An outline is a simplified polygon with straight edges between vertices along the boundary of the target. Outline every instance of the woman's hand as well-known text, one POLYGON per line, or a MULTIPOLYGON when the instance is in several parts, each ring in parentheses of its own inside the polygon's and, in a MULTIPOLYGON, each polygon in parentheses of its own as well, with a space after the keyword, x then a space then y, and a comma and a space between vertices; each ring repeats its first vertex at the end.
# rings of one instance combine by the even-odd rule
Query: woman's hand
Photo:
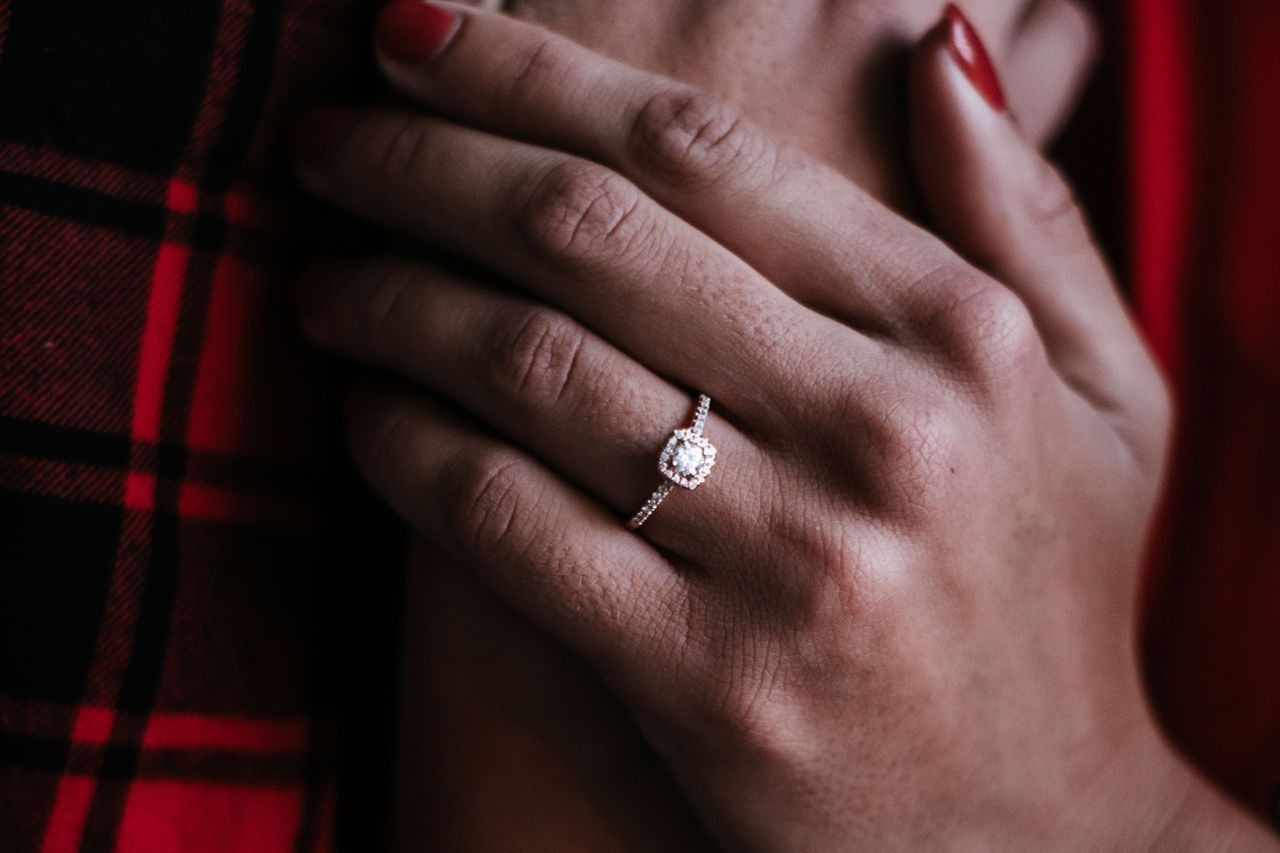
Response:
MULTIPOLYGON (((522 19, 537 22, 607 56, 726 96, 762 127, 836 168, 875 197, 901 204, 907 200, 907 157, 901 133, 902 55, 939 19, 942 0, 740 0, 730 3, 695 0, 477 0, 522 19)), ((1027 135, 1043 144, 1068 116, 1092 65, 1099 39, 1082 0, 984 0, 968 4, 975 27, 983 34, 997 66, 1007 72, 1009 104, 1027 135)))
POLYGON ((1060 179, 964 75, 981 66, 959 21, 940 27, 916 50, 912 98, 916 162, 935 215, 973 265, 808 157, 778 145, 722 100, 604 59, 535 28, 495 16, 469 13, 460 29, 441 16, 411 39, 384 41, 386 71, 403 90, 454 121, 386 110, 328 116, 314 124, 304 183, 336 203, 490 268, 521 291, 401 257, 316 270, 304 286, 305 326, 318 341, 425 385, 443 404, 402 389, 365 389, 350 406, 354 453, 372 483, 418 528, 482 573, 487 584, 594 663, 629 704, 710 825, 733 849, 1160 848, 1182 841, 1188 802, 1234 817, 1199 788, 1159 742, 1141 701, 1131 648, 1134 572, 1160 473, 1167 414, 1165 394, 1060 179), (654 454, 690 413, 689 387, 717 400, 705 434, 721 451, 715 472, 696 492, 673 495, 637 537, 620 526, 652 488, 654 454))

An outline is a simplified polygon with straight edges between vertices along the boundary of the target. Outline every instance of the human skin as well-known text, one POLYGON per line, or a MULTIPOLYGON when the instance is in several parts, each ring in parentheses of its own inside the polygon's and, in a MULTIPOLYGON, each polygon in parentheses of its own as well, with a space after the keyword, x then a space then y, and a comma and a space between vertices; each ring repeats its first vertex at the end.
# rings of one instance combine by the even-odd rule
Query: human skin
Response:
MULTIPOLYGON (((906 191, 907 166, 901 93, 906 51, 940 17, 943 0, 815 0, 707 2, 692 0, 514 0, 503 7, 509 15, 544 25, 610 57, 708 89, 730 99, 757 122, 837 168, 878 198, 902 201, 906 191)), ((1007 75, 1010 102, 1028 134, 1039 141, 1049 138, 1064 119, 1087 74, 1098 38, 1087 12, 1079 3, 1066 0, 975 0, 965 9, 1007 75)))
POLYGON ((316 117, 300 175, 310 190, 369 219, 489 266, 516 290, 409 257, 317 267, 301 286, 304 327, 319 344, 400 374, 412 384, 364 387, 349 406, 353 453, 368 479, 411 523, 527 617, 580 654, 621 696, 715 837, 730 850, 1275 850, 1274 840, 1184 767, 1161 739, 1143 700, 1132 647, 1135 575, 1163 467, 1169 413, 1166 392, 1126 314, 1066 185, 960 62, 955 22, 938 26, 912 52, 910 146, 923 195, 952 248, 888 210, 828 166, 770 136, 727 101, 611 61, 500 15, 470 15, 432 62, 381 56, 388 77, 434 113, 380 109, 316 117), (644 490, 638 460, 689 414, 687 387, 708 391, 719 407, 706 428, 723 461, 697 493, 675 495, 637 537, 617 523, 644 490))
MULTIPOLYGON (((398 746, 400 800, 396 810, 402 849, 418 849, 424 843, 456 851, 508 850, 515 837, 525 850, 673 850, 705 847, 699 829, 627 713, 590 671, 428 543, 417 540, 406 603, 402 732, 398 746)), ((508 5, 508 14, 544 23, 604 52, 732 96, 748 113, 883 198, 903 206, 909 197, 902 99, 907 49, 940 13, 938 2, 820 4, 815 2, 710 4, 700 2, 610 3, 538 0, 508 5)), ((1024 128, 1039 141, 1048 138, 1067 112, 1089 66, 1097 41, 1088 18, 1074 2, 986 2, 974 10, 997 49, 997 63, 1010 71, 1009 98, 1024 128)))

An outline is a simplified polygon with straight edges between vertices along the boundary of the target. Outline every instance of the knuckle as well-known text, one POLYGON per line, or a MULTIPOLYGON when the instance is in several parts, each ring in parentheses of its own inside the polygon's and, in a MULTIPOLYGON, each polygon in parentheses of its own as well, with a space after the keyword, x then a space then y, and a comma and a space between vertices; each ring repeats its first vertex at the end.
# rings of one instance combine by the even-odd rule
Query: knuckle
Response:
POLYGON ((402 191, 407 180, 424 169, 424 164, 430 163, 429 136, 425 123, 420 120, 405 117, 379 127, 374 131, 376 138, 370 141, 370 149, 373 153, 373 178, 379 190, 394 193, 402 191))
POLYGON ((672 88, 652 97, 634 116, 630 137, 635 156, 644 164, 673 180, 685 183, 713 180, 747 161, 765 156, 770 149, 763 136, 753 131, 739 108, 720 96, 690 88, 672 88))
POLYGON ((644 222, 640 211, 642 198, 638 190, 618 174, 604 167, 581 160, 566 160, 554 166, 535 181, 523 206, 522 229, 527 242, 537 254, 553 261, 588 263, 623 259, 631 254, 648 235, 651 226, 644 222))
POLYGON ((415 423, 407 407, 394 405, 377 406, 373 411, 362 412, 353 424, 351 434, 352 449, 359 468, 372 480, 378 479, 379 472, 397 470, 412 453, 416 436, 415 423))
POLYGON ((953 372, 965 378, 971 385, 990 391, 1009 386, 1012 379, 1047 360, 1042 342, 1030 311, 1018 296, 1005 287, 984 277, 955 282, 952 297, 945 301, 941 312, 945 355, 953 372))
POLYGON ((1144 449, 1148 463, 1154 470, 1163 467, 1174 432, 1178 402, 1172 383, 1155 365, 1152 365, 1131 395, 1137 422, 1141 425, 1141 433, 1136 444, 1144 449))
POLYGON ((945 407, 929 402, 929 397, 921 395, 911 400, 900 400, 886 409, 874 429, 871 442, 878 460, 876 467, 878 488, 876 493, 881 509, 898 518, 928 520, 946 511, 951 482, 959 468, 965 445, 963 424, 959 416, 945 407))
POLYGON ((785 543, 786 552, 803 570, 792 585, 797 587, 795 594, 786 596, 787 601, 793 599, 798 610, 793 616, 796 623, 827 632, 838 626, 858 622, 864 614, 871 596, 868 563, 860 542, 851 532, 854 528, 852 519, 840 518, 831 521, 815 522, 813 514, 806 512, 795 518, 771 519, 769 530, 775 540, 785 543))
POLYGON ((443 471, 439 495, 443 499, 446 534, 470 553, 486 554, 512 550, 510 540, 517 514, 520 489, 519 460, 513 451, 493 449, 486 451, 461 454, 443 471))
POLYGON ((369 293, 360 316, 365 337, 370 341, 381 342, 395 333, 396 324, 403 322, 408 312, 407 304, 417 291, 418 277, 411 266, 390 261, 374 264, 370 273, 373 279, 369 293))
POLYGON ((510 400, 523 407, 544 408, 559 404, 574 382, 576 365, 586 339, 586 331, 570 318, 553 309, 538 306, 523 310, 513 315, 504 331, 500 331, 493 353, 490 376, 495 390, 501 398, 510 400))
POLYGON ((681 729, 679 739, 697 749, 718 752, 747 753, 781 758, 789 752, 790 715, 774 670, 747 669, 747 662, 731 662, 727 666, 723 663, 700 679, 697 687, 686 694, 676 715, 681 729))
POLYGON ((493 88, 497 96, 495 106, 503 109, 513 103, 523 103, 536 102, 540 94, 559 88, 563 85, 567 73, 562 69, 561 53, 558 49, 557 37, 549 33, 539 32, 531 41, 522 45, 506 59, 498 70, 498 79, 493 88))
POLYGON ((1029 225, 1051 235, 1055 243, 1069 250, 1073 249, 1082 250, 1092 248, 1092 241, 1081 206, 1073 188, 1056 166, 1046 161, 1040 161, 1036 168, 1038 172, 1034 178, 1025 184, 1022 205, 1026 212, 1029 225))

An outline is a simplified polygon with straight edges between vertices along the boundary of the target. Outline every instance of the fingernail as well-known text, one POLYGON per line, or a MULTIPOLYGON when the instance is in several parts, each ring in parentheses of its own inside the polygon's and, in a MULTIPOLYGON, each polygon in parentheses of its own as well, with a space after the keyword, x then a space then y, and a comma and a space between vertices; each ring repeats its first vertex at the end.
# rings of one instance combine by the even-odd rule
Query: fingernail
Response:
POLYGON ((966 17, 954 3, 949 3, 944 11, 948 25, 948 43, 951 54, 968 79, 996 112, 1005 112, 1007 108, 1006 98, 997 72, 981 39, 966 17))
POLYGON ((305 112, 295 120, 290 131, 290 148, 299 165, 310 168, 322 167, 328 160, 338 136, 351 124, 351 112, 341 107, 329 106, 311 109, 305 112))
POLYGON ((376 43, 379 51, 392 60, 405 65, 422 65, 434 60, 440 55, 459 29, 461 18, 457 13, 420 0, 393 0, 381 11, 376 27, 376 43))

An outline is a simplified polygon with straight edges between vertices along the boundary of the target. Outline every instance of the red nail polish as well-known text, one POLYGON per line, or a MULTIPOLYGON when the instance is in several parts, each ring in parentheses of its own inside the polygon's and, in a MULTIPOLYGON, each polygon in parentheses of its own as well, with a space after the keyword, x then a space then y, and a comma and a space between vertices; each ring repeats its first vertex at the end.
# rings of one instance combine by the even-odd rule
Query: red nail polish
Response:
POLYGON ((316 168, 325 164, 336 140, 351 124, 352 117, 348 109, 328 105, 306 111, 294 121, 289 134, 290 149, 300 165, 316 168))
POLYGON ((948 25, 948 43, 952 56, 973 85, 990 105, 999 113, 1007 110, 1006 98, 997 72, 981 39, 966 17, 954 3, 949 3, 944 11, 948 25))
POLYGON ((393 0, 381 12, 376 27, 376 41, 378 48, 384 55, 397 62, 408 65, 421 65, 436 59, 455 35, 461 23, 461 17, 454 12, 420 0, 393 0))

